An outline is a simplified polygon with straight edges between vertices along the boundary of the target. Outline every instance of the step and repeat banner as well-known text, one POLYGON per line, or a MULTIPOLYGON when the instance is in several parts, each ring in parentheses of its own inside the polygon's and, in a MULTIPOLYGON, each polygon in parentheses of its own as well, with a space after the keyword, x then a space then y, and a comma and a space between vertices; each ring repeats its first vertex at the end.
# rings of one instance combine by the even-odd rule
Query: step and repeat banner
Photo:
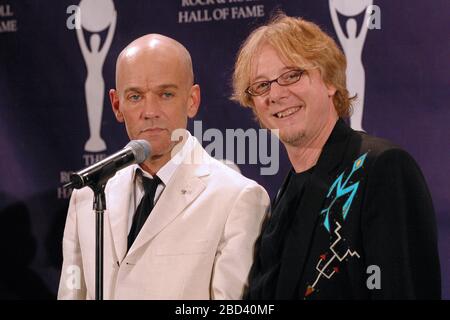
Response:
POLYGON ((109 103, 108 90, 114 88, 115 60, 122 49, 134 39, 148 33, 160 33, 176 39, 186 46, 192 56, 196 82, 203 90, 200 112, 188 128, 216 158, 234 162, 243 174, 259 182, 273 197, 290 167, 283 148, 276 139, 261 132, 250 110, 242 108, 230 100, 232 71, 238 48, 250 31, 267 20, 278 10, 316 22, 340 44, 348 59, 348 86, 351 93, 359 96, 354 113, 349 122, 352 127, 393 141, 411 153, 420 165, 430 188, 437 213, 444 297, 450 299, 450 175, 450 25, 449 21, 450 1, 372 0, 172 0, 168 1, 136 0, 0 0, 0 251, 2 258, 0 265, 0 298, 55 298, 62 259, 61 244, 70 191, 60 187, 68 181, 69 173, 91 164, 122 148, 128 140, 124 126, 116 122, 109 103), (237 133, 243 132, 259 141, 255 148, 235 146, 237 133))

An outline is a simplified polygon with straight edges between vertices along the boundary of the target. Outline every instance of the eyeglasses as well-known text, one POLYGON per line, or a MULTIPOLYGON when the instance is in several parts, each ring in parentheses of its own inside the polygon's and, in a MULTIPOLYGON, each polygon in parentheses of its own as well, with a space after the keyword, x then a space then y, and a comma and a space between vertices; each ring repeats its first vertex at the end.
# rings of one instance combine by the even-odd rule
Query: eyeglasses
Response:
POLYGON ((264 81, 259 81, 254 83, 248 87, 245 91, 248 94, 252 96, 259 96, 264 94, 270 91, 271 85, 273 82, 277 82, 281 86, 287 86, 295 83, 299 81, 301 77, 305 70, 298 69, 294 69, 286 72, 282 74, 277 78, 272 80, 264 81))

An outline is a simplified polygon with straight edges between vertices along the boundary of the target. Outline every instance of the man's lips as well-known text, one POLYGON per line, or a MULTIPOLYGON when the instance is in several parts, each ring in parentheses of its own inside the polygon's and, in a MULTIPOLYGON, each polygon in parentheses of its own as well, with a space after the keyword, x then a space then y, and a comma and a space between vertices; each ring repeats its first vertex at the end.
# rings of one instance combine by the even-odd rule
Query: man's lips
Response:
POLYGON ((275 117, 279 119, 287 118, 287 117, 291 116, 299 111, 303 106, 293 106, 295 107, 290 107, 277 112, 272 114, 275 117))
POLYGON ((142 132, 139 133, 155 134, 161 133, 162 132, 166 130, 162 128, 158 128, 156 127, 154 128, 146 128, 140 131, 142 132))

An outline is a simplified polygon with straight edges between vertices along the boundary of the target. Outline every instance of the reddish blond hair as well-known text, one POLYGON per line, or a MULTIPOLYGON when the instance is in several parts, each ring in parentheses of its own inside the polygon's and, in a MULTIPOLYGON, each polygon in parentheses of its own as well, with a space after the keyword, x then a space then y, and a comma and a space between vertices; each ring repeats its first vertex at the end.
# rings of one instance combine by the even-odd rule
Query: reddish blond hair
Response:
POLYGON ((339 117, 346 117, 350 115, 352 102, 356 97, 349 97, 349 93, 346 87, 346 57, 332 38, 325 33, 315 24, 300 18, 289 17, 283 14, 278 14, 266 25, 259 27, 251 33, 241 47, 236 60, 233 77, 233 100, 246 107, 253 107, 253 98, 244 91, 250 84, 250 80, 252 60, 263 45, 268 44, 275 49, 283 60, 288 61, 302 69, 319 68, 324 84, 335 86, 336 92, 333 97, 333 102, 339 117))

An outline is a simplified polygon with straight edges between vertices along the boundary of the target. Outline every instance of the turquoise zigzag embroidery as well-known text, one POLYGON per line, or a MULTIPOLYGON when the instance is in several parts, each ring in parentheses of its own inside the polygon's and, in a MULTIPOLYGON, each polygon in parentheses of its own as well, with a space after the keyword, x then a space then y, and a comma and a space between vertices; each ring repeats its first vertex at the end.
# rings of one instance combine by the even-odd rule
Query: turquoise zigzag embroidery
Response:
POLYGON ((330 228, 329 217, 330 211, 337 199, 350 193, 350 195, 342 208, 342 215, 344 220, 345 220, 355 195, 358 189, 359 185, 359 181, 351 185, 347 185, 350 179, 355 172, 362 167, 366 158, 367 153, 365 153, 356 160, 354 161, 352 170, 343 183, 343 181, 345 172, 342 172, 339 177, 335 180, 330 188, 327 197, 328 199, 334 190, 336 194, 330 205, 325 209, 320 212, 325 215, 324 225, 328 232, 330 232, 330 228))

